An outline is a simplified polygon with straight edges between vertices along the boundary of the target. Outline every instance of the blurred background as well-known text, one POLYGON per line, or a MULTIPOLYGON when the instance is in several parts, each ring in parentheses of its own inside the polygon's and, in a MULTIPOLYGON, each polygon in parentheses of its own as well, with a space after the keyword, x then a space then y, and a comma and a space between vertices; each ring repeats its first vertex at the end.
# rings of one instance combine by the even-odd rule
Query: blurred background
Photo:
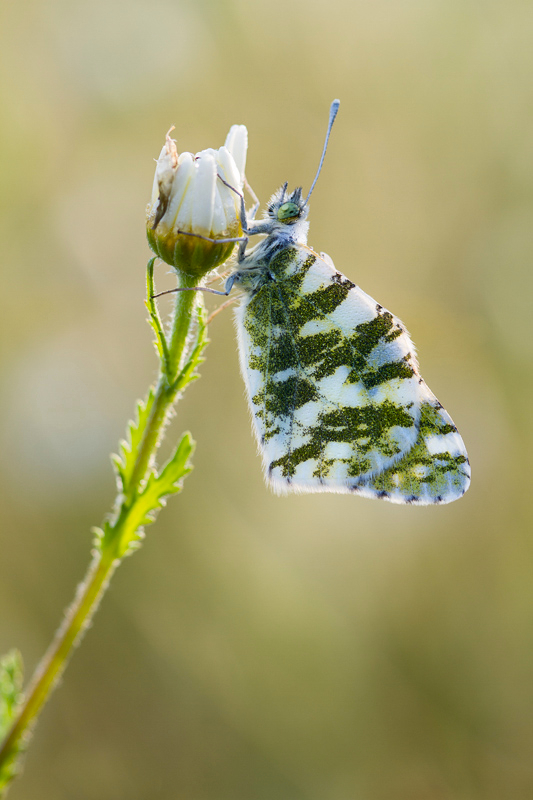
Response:
MULTIPOLYGON (((115 496, 110 458, 138 399, 155 377, 157 364, 143 303, 147 247, 143 222, 158 153, 172 123, 180 151, 221 145, 232 123, 246 123, 250 138, 247 175, 263 203, 282 182, 309 187, 318 163, 331 99, 343 101, 324 168, 312 200, 310 245, 329 253, 341 271, 405 321, 419 350, 422 373, 460 428, 471 456, 474 483, 460 502, 437 508, 400 507, 342 495, 276 498, 264 486, 238 367, 231 311, 214 320, 202 378, 189 389, 169 434, 171 442, 187 427, 198 441, 194 472, 151 529, 142 550, 121 567, 88 635, 41 720, 12 800, 271 800, 515 800, 533 797, 533 616, 531 480, 533 136, 533 6, 524 0, 373 0, 297 0, 262 4, 240 0, 53 0, 3 4, 0 14, 0 166, 1 292, 0 486, 3 522, 0 549, 0 653, 19 646, 29 674, 43 653, 88 563, 91 525, 99 524, 115 496)), ((158 288, 169 288, 175 279, 159 266, 158 288)))

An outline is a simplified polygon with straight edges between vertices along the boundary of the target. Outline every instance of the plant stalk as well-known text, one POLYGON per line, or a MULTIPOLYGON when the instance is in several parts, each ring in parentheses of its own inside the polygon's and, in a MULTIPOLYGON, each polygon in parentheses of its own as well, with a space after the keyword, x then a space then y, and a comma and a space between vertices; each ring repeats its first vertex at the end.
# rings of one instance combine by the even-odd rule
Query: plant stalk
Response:
MULTIPOLYGON (((75 647, 79 643, 93 616, 115 570, 122 560, 117 557, 123 536, 130 534, 128 522, 135 509, 136 500, 159 444, 169 412, 178 390, 178 379, 191 329, 196 293, 192 291, 177 292, 171 329, 165 339, 168 346, 167 358, 162 358, 153 406, 144 431, 129 484, 118 498, 112 523, 113 535, 101 552, 94 553, 85 578, 78 588, 74 600, 66 612, 63 620, 49 648, 35 670, 16 718, 0 748, 0 773, 27 745, 40 712, 60 678, 75 647)), ((194 286, 194 280, 181 274, 182 286, 194 286)), ((149 264, 148 269, 151 283, 154 258, 149 264)))
POLYGON ((89 624, 102 596, 117 565, 116 560, 107 558, 100 554, 93 558, 83 582, 79 585, 74 601, 66 612, 62 623, 57 631, 49 648, 35 670, 24 700, 17 717, 0 749, 0 768, 28 744, 32 729, 44 704, 64 671, 73 648, 78 643, 89 624))

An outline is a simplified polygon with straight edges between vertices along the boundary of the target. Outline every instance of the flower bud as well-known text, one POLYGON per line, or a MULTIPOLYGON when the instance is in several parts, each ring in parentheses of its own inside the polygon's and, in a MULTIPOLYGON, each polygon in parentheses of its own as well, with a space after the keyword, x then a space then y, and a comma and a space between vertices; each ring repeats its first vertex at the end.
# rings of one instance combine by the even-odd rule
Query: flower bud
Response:
POLYGON ((228 259, 234 248, 235 242, 207 241, 234 239, 243 235, 240 218, 240 197, 220 179, 242 193, 247 149, 247 131, 245 126, 233 125, 228 134, 225 145, 218 150, 206 149, 194 155, 187 152, 178 154, 175 140, 167 133, 165 144, 157 161, 151 202, 147 208, 147 233, 150 246, 156 255, 177 270, 196 277, 202 276, 228 259))

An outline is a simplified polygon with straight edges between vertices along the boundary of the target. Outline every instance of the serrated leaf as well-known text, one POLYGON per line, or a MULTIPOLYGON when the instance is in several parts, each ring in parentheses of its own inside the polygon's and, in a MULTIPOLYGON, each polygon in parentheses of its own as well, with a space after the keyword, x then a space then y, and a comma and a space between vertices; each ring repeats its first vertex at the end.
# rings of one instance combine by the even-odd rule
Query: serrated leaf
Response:
POLYGON ((94 544, 96 550, 103 554, 108 554, 111 550, 113 557, 119 559, 129 554, 140 547, 145 535, 141 524, 148 524, 139 522, 139 516, 136 512, 137 506, 136 500, 124 525, 120 526, 107 519, 101 527, 96 527, 92 529, 95 535, 94 544))
POLYGON ((159 474, 153 472, 149 475, 142 493, 138 496, 136 512, 142 520, 139 524, 144 525, 154 521, 156 512, 164 505, 168 496, 178 493, 181 489, 183 479, 193 468, 187 464, 195 445, 190 434, 186 432, 183 436, 176 449, 159 474))
POLYGON ((154 401, 154 392, 152 387, 146 399, 137 403, 135 418, 129 422, 126 438, 119 443, 119 453, 111 456, 112 462, 115 469, 119 491, 125 492, 128 488, 135 464, 139 447, 141 443, 154 401))
POLYGON ((113 531, 109 521, 107 519, 101 527, 95 526, 90 530, 94 534, 93 545, 98 552, 102 553, 109 541, 113 533, 113 531))
POLYGON ((166 503, 167 497, 180 491, 184 477, 191 471, 192 467, 188 462, 195 445, 189 433, 185 433, 172 456, 167 462, 159 474, 153 471, 149 473, 143 489, 135 498, 130 508, 125 521, 120 527, 116 527, 112 522, 106 520, 101 529, 94 529, 96 537, 96 545, 102 553, 114 541, 115 558, 120 558, 131 553, 139 547, 144 537, 144 527, 154 522, 158 512, 166 503))
MULTIPOLYGON (((23 670, 22 659, 18 650, 12 650, 0 660, 0 743, 10 728, 15 719, 19 707, 23 699, 22 692, 23 670)), ((4 792, 17 773, 19 764, 19 756, 24 747, 21 743, 13 752, 0 766, 0 797, 4 797, 4 792)))
POLYGON ((183 436, 171 458, 170 458, 157 476, 154 472, 150 474, 141 496, 149 504, 151 501, 160 503, 167 496, 178 492, 181 488, 182 479, 192 470, 192 466, 188 466, 188 461, 193 451, 195 444, 190 434, 187 431, 183 436))
POLYGON ((166 503, 166 498, 181 491, 183 479, 192 469, 188 462, 195 445, 190 434, 185 433, 172 456, 167 462, 159 474, 151 472, 148 477, 143 490, 137 497, 128 520, 128 528, 122 538, 121 555, 129 554, 131 550, 137 547, 144 536, 143 528, 155 521, 158 512, 166 503))
POLYGON ((146 302, 146 306, 149 313, 148 321, 152 328, 155 334, 154 343, 157 353, 161 361, 166 365, 169 359, 168 348, 161 321, 158 314, 154 313, 151 309, 149 304, 146 302))
POLYGON ((147 309, 149 313, 149 322, 155 334, 155 339, 154 343, 165 372, 168 372, 169 357, 168 346, 159 314, 154 298, 155 293, 153 276, 154 266, 156 258, 152 258, 148 263, 147 268, 147 278, 146 282, 147 296, 145 303, 147 309))
POLYGON ((15 649, 5 655, 0 661, 0 740, 4 735, 11 724, 22 699, 21 695, 23 678, 23 667, 21 653, 15 649))

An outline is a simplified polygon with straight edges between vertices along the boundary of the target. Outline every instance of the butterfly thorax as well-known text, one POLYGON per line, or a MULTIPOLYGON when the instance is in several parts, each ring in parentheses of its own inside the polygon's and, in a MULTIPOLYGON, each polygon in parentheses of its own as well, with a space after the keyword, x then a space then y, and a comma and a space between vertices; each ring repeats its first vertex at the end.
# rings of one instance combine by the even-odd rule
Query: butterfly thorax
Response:
POLYGON ((286 276, 287 271, 292 272, 297 259, 298 249, 306 245, 309 225, 307 221, 308 207, 301 194, 301 188, 297 188, 291 195, 287 196, 287 183, 270 198, 264 220, 257 222, 250 222, 246 232, 251 235, 266 234, 266 238, 244 253, 238 265, 238 270, 230 277, 231 285, 236 283, 245 291, 254 293, 267 282, 281 280, 286 276))

